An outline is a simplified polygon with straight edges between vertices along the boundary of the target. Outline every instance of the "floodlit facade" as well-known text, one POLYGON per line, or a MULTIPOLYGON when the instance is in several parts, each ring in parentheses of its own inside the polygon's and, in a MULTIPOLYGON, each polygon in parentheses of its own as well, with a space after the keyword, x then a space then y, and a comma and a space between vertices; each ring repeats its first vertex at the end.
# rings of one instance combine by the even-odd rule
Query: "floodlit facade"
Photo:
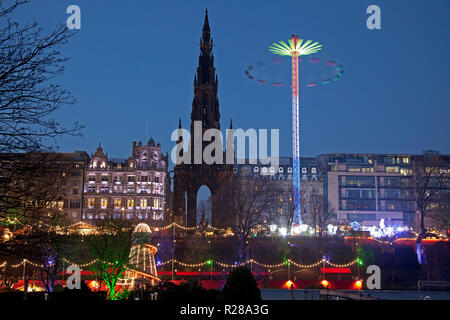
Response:
POLYGON ((116 219, 125 219, 137 222, 160 222, 164 220, 167 207, 167 202, 170 186, 167 164, 167 155, 161 155, 161 145, 150 139, 145 146, 140 142, 133 142, 132 155, 126 160, 116 160, 110 159, 104 154, 101 146, 98 147, 96 153, 92 156, 84 174, 84 212, 82 220, 93 223, 95 220, 110 217, 116 219))
MULTIPOLYGON (((269 184, 276 192, 280 192, 277 203, 272 206, 272 210, 276 210, 276 219, 270 223, 278 229, 288 227, 294 217, 293 212, 294 207, 293 200, 293 183, 292 181, 294 173, 292 157, 280 157, 278 169, 269 165, 255 164, 244 164, 235 166, 235 174, 240 174, 245 180, 245 177, 259 177, 269 180, 269 184)), ((324 173, 321 169, 320 164, 316 158, 305 157, 301 159, 299 169, 302 188, 300 198, 300 203, 302 214, 302 222, 309 225, 313 225, 319 215, 323 213, 318 211, 325 209, 326 202, 324 198, 324 173)), ((327 220, 334 221, 336 215, 330 207, 330 213, 327 212, 327 220)))

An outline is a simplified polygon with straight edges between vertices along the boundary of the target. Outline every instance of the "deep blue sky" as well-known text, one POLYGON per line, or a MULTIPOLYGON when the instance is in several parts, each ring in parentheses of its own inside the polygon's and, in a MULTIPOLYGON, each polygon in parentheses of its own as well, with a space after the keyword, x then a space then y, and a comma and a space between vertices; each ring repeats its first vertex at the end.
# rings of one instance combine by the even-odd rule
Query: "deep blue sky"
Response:
POLYGON ((426 149, 436 149, 450 154, 450 0, 400 0, 392 1, 370 0, 340 0, 251 1, 247 0, 189 1, 146 1, 38 0, 20 9, 15 16, 21 21, 37 21, 45 28, 55 27, 57 23, 65 23, 67 5, 74 4, 81 6, 82 28, 63 51, 69 59, 65 74, 59 79, 63 86, 71 91, 78 101, 77 105, 65 108, 56 116, 66 126, 78 119, 85 127, 82 137, 69 137, 58 140, 62 151, 84 150, 94 153, 99 141, 111 157, 129 157, 133 140, 144 140, 146 121, 149 125, 149 134, 162 144, 164 151, 171 151, 170 133, 178 125, 178 117, 182 117, 183 127, 188 127, 193 95, 193 80, 198 61, 199 45, 205 10, 207 6, 213 40, 216 68, 219 78, 219 96, 222 128, 226 128, 231 117, 235 128, 280 128, 281 155, 291 154, 291 112, 289 91, 263 87, 249 80, 244 73, 245 68, 264 54, 272 42, 286 39, 293 33, 323 43, 327 53, 341 62, 345 70, 344 77, 332 85, 304 90, 301 103, 302 129, 301 145, 302 157, 331 152, 402 153, 419 153, 426 149), (372 4, 380 5, 382 14, 382 30, 366 29, 366 8, 372 4))

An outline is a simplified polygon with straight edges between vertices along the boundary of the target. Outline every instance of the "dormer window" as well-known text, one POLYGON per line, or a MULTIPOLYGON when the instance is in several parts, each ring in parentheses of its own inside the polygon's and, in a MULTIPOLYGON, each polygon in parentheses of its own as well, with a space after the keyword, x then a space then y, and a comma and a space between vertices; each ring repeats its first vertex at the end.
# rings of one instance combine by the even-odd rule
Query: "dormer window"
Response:
POLYGON ((103 168, 107 167, 106 166, 106 164, 104 160, 103 162, 102 162, 100 167, 103 168))
POLYGON ((307 170, 304 166, 301 170, 302 173, 307 173, 307 170))
POLYGON ((311 171, 313 174, 317 173, 317 169, 316 168, 312 168, 311 171))
POLYGON ((253 170, 254 173, 258 173, 259 171, 259 167, 254 167, 253 170))
POLYGON ((96 168, 97 166, 97 161, 94 161, 92 166, 94 167, 92 168, 96 168))
POLYGON ((283 167, 279 167, 279 173, 283 173, 284 171, 283 167))
POLYGON ((292 167, 288 167, 287 171, 288 173, 292 173, 292 167))

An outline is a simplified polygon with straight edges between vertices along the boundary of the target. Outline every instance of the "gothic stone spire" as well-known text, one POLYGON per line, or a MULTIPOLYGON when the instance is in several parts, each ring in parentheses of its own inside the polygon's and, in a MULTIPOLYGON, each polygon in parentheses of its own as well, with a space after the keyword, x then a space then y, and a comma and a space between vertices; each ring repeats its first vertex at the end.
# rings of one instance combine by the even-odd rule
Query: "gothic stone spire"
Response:
POLYGON ((220 121, 219 104, 217 96, 218 86, 217 87, 218 81, 214 65, 214 55, 212 54, 213 42, 210 33, 210 29, 207 11, 206 12, 200 44, 200 49, 199 64, 197 68, 197 72, 194 79, 194 96, 191 117, 191 129, 192 131, 194 121, 201 121, 203 130, 214 128, 220 129, 220 121))

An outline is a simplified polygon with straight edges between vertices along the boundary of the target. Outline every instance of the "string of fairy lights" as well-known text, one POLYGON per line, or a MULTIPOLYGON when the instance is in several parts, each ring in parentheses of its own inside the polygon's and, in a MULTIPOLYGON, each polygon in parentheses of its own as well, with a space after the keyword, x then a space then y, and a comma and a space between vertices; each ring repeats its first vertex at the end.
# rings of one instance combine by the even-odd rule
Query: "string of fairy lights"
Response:
MULTIPOLYGON (((220 232, 230 232, 231 228, 225 229, 227 228, 220 228, 214 227, 210 225, 204 226, 195 226, 189 227, 180 225, 175 222, 173 222, 165 226, 159 227, 151 227, 152 231, 160 231, 169 229, 173 228, 177 228, 186 231, 192 231, 202 229, 220 232)), ((86 226, 95 231, 100 229, 96 227, 81 221, 74 223, 70 225, 64 226, 57 225, 53 226, 47 223, 40 221, 42 222, 35 223, 34 225, 44 226, 51 229, 59 230, 59 231, 67 229, 71 229, 78 226, 82 225, 86 226)), ((22 223, 21 223, 23 225, 27 225, 22 223)))
MULTIPOLYGON (((214 264, 223 268, 234 268, 247 265, 252 265, 254 264, 267 269, 272 269, 292 265, 298 268, 307 269, 314 268, 324 264, 339 268, 344 267, 348 267, 360 263, 359 257, 347 263, 341 264, 333 263, 327 260, 323 259, 311 264, 304 264, 296 262, 290 259, 286 259, 282 262, 277 264, 265 264, 253 259, 248 259, 239 263, 230 264, 210 259, 206 261, 198 263, 186 263, 173 258, 166 261, 158 263, 158 266, 163 266, 169 264, 175 264, 187 268, 197 268, 205 266, 211 266, 214 264)), ((199 229, 210 230, 222 232, 230 232, 230 229, 218 228, 210 226, 197 226, 189 227, 180 225, 175 222, 174 222, 162 227, 152 227, 153 231, 159 231, 177 228, 186 231, 193 231, 199 229)), ((16 264, 9 264, 5 260, 0 266, 2 268, 8 267, 13 268, 29 265, 39 268, 43 268, 44 265, 36 263, 27 259, 23 259, 22 261, 16 264)), ((95 232, 99 229, 83 222, 77 222, 66 227, 58 226, 51 226, 41 221, 40 225, 44 225, 50 228, 54 228, 58 230, 69 229, 80 225, 84 225, 95 232)), ((78 264, 64 258, 63 262, 68 265, 74 265, 81 268, 85 268, 90 266, 97 262, 95 259, 89 262, 78 264)), ((383 244, 394 245, 396 241, 403 240, 417 240, 413 238, 401 238, 390 241, 385 241, 370 237, 370 239, 378 243, 383 244)))
MULTIPOLYGON (((210 225, 203 226, 199 225, 190 227, 181 225, 175 222, 173 222, 165 226, 159 227, 151 227, 152 232, 156 232, 161 231, 173 228, 174 229, 176 228, 185 231, 192 231, 199 230, 207 233, 207 230, 221 232, 229 233, 233 233, 231 228, 222 228, 214 227, 210 225)), ((60 233, 64 230, 72 229, 78 226, 84 226, 89 229, 93 231, 93 233, 99 233, 101 229, 81 221, 72 224, 67 226, 58 226, 60 225, 53 226, 41 221, 41 222, 35 224, 35 225, 44 226, 48 228, 53 229, 60 233)), ((357 239, 357 238, 364 239, 371 239, 381 244, 388 244, 393 245, 396 241, 401 240, 416 240, 414 239, 400 238, 390 241, 377 239, 377 238, 371 236, 369 237, 350 237, 357 239)), ((411 230, 409 232, 413 233, 416 237, 420 234, 411 230)), ((20 223, 24 226, 26 224, 20 223)))
MULTIPOLYGON (((324 259, 323 259, 311 264, 304 264, 298 263, 290 259, 286 259, 282 262, 277 264, 265 264, 253 259, 248 259, 239 263, 230 264, 210 259, 199 263, 186 263, 176 259, 172 259, 159 263, 158 266, 162 266, 173 263, 188 268, 197 268, 205 266, 211 266, 215 264, 223 268, 235 268, 247 265, 255 264, 267 269, 272 269, 292 265, 302 269, 308 269, 327 264, 328 265, 339 268, 344 267, 349 267, 358 263, 358 258, 357 258, 347 263, 341 264, 336 264, 324 259)), ((23 259, 20 263, 14 264, 7 264, 7 260, 0 264, 1 269, 7 266, 11 268, 17 268, 24 265, 31 265, 38 268, 42 268, 44 265, 35 263, 27 259, 23 259)), ((75 263, 65 258, 64 257, 63 262, 68 265, 74 265, 84 269, 97 262, 95 259, 89 262, 80 264, 75 263)))

